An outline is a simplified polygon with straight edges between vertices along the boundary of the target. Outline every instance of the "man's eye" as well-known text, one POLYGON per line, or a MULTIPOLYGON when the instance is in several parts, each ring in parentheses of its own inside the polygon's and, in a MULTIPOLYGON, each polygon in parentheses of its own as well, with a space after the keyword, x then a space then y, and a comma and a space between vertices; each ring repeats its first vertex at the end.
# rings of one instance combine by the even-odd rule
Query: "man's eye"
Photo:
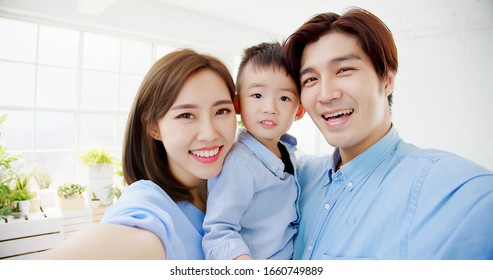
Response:
POLYGON ((353 70, 353 68, 345 67, 347 68, 342 68, 338 70, 336 74, 341 74, 347 72, 351 70, 353 70))
POLYGON ((317 80, 315 77, 310 77, 302 81, 302 86, 308 85, 313 82, 317 80))

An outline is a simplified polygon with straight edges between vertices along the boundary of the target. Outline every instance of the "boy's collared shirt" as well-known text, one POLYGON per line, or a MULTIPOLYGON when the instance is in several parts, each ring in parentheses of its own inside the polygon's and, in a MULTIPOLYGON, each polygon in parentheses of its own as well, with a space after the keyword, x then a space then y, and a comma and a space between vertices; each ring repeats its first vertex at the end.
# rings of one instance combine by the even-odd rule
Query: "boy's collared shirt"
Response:
POLYGON ((247 254, 255 258, 291 259, 293 250, 293 238, 297 230, 298 211, 297 204, 299 193, 299 187, 296 180, 296 163, 292 145, 285 145, 290 155, 295 171, 294 176, 284 171, 285 167, 282 161, 250 134, 244 130, 239 130, 238 139, 226 159, 221 173, 216 177, 208 181, 208 200, 206 217, 204 221, 205 236, 203 241, 204 251, 207 259, 232 259, 242 254, 247 254))

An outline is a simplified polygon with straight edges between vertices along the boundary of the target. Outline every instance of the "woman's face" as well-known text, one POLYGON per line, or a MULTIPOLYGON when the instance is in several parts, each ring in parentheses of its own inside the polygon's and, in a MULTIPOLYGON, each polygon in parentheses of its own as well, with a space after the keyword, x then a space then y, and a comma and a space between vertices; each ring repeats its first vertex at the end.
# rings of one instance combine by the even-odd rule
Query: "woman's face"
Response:
POLYGON ((232 101, 226 84, 220 76, 211 70, 202 70, 189 77, 179 91, 177 99, 163 118, 158 121, 157 126, 158 135, 152 135, 156 139, 161 140, 167 153, 170 170, 175 177, 182 183, 188 186, 195 186, 205 179, 209 179, 215 176, 220 172, 226 155, 235 140, 236 130, 236 118, 232 101))

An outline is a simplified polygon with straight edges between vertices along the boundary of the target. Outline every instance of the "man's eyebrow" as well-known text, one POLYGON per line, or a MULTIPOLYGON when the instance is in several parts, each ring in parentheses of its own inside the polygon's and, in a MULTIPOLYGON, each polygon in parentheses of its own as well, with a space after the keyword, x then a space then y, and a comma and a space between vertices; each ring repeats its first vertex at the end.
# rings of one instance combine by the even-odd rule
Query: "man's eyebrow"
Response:
MULTIPOLYGON (((353 53, 349 53, 351 54, 348 54, 336 57, 331 59, 328 64, 330 64, 328 65, 340 63, 349 60, 359 60, 363 59, 358 55, 353 53)), ((300 77, 307 73, 308 72, 310 72, 314 69, 311 67, 307 67, 300 70, 300 77)))
MULTIPOLYGON (((190 109, 194 109, 200 107, 196 104, 179 104, 181 105, 177 105, 169 109, 171 110, 190 109)), ((224 99, 226 100, 219 100, 214 103, 213 102, 213 106, 218 106, 227 104, 231 104, 233 103, 232 100, 228 99, 224 99)))

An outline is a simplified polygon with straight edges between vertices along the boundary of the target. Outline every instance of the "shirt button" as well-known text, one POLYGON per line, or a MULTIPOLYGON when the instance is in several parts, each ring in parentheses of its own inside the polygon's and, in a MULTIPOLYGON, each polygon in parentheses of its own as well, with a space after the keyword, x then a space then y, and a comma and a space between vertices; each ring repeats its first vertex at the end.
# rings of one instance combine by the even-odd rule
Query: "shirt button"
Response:
POLYGON ((330 206, 329 204, 325 204, 324 207, 325 210, 327 210, 331 207, 330 206))

